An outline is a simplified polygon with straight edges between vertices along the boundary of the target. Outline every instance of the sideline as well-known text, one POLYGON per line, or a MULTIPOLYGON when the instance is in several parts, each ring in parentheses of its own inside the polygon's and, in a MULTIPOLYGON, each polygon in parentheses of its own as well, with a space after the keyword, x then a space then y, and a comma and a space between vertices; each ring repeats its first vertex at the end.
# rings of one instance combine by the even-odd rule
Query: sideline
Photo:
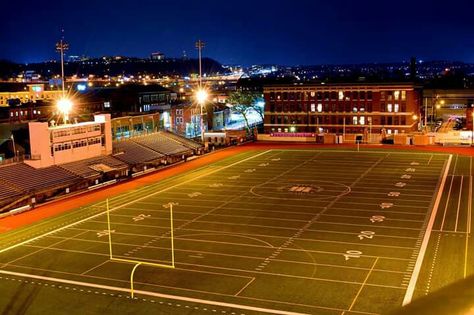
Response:
POLYGON ((433 226, 435 221, 438 209, 448 174, 452 159, 452 155, 450 155, 445 165, 444 173, 442 178, 431 214, 423 239, 421 247, 418 253, 418 255, 412 275, 404 298, 402 304, 404 306, 410 303, 413 297, 414 292, 417 281, 420 273, 423 261, 428 245, 433 226))

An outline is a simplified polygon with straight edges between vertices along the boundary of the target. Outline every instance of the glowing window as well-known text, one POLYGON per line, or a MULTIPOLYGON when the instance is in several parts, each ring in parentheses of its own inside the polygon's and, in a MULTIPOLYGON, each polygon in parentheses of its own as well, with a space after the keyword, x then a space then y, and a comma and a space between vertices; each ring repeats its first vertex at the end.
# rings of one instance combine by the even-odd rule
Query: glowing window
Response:
POLYGON ((392 104, 387 104, 387 110, 388 112, 392 112, 392 104))
POLYGON ((399 100, 400 95, 400 91, 394 91, 394 98, 395 100, 399 100))
POLYGON ((343 100, 344 98, 344 92, 343 91, 339 91, 338 94, 338 98, 339 100, 343 100))
POLYGON ((318 112, 322 112, 322 104, 319 103, 317 106, 317 110, 318 112))
POLYGON ((311 112, 315 112, 316 110, 315 104, 313 104, 315 103, 311 104, 311 112))
POLYGON ((399 112, 399 104, 394 104, 394 112, 399 112))
POLYGON ((361 116, 359 119, 359 121, 360 125, 364 125, 365 123, 365 116, 361 116))
POLYGON ((357 125, 358 120, 357 116, 353 116, 353 124, 356 125, 357 125))

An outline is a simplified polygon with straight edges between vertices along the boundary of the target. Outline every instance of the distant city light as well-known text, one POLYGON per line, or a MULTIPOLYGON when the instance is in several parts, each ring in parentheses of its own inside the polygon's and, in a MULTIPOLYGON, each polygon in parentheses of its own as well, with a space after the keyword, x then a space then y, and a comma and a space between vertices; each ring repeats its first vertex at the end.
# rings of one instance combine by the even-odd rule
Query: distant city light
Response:
POLYGON ((35 92, 41 92, 42 91, 42 87, 40 86, 32 86, 32 90, 35 92))

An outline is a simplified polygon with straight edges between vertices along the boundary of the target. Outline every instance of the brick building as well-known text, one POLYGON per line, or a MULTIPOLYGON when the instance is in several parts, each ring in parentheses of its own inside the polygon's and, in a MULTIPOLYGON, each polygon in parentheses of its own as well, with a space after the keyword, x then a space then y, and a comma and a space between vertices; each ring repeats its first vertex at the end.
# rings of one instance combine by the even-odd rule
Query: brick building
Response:
POLYGON ((388 134, 414 131, 419 130, 421 98, 421 88, 411 83, 346 83, 342 84, 301 84, 269 85, 264 87, 265 109, 265 132, 315 132, 320 131, 334 133, 362 133, 370 129, 374 133, 380 133, 383 127, 388 134))

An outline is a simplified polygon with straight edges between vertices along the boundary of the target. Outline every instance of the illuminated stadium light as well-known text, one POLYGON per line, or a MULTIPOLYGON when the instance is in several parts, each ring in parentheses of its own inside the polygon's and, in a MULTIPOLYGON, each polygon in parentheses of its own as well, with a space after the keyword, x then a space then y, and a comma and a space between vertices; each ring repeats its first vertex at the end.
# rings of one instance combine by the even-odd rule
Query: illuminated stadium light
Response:
POLYGON ((201 104, 205 103, 207 101, 208 97, 209 96, 207 91, 203 89, 199 89, 196 93, 195 96, 198 103, 201 104))
POLYGON ((71 100, 66 98, 62 98, 58 100, 57 104, 57 108, 61 114, 62 114, 64 119, 64 123, 68 123, 67 122, 69 119, 69 113, 72 109, 73 104, 71 100))

